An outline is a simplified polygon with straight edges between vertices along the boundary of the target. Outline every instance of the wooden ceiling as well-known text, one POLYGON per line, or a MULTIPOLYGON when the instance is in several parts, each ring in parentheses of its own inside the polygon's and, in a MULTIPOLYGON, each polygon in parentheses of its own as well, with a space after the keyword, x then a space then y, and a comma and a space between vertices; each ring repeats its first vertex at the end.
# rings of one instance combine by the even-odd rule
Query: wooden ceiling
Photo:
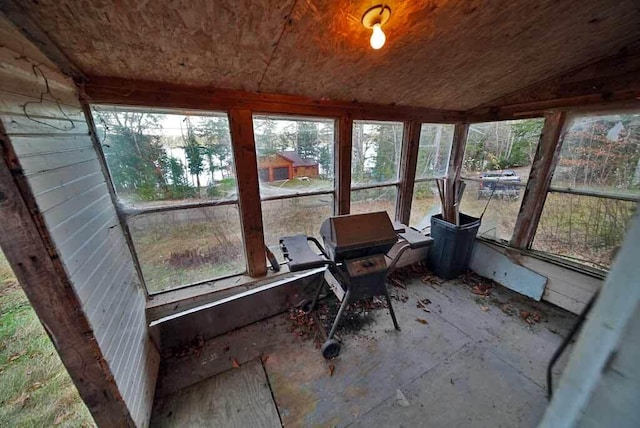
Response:
POLYGON ((635 0, 507 0, 500 1, 440 0, 387 1, 394 12, 385 28, 388 43, 379 51, 372 50, 367 42, 370 34, 360 23, 362 12, 379 1, 330 0, 174 0, 170 1, 100 0, 23 0, 19 4, 25 17, 32 20, 84 74, 294 95, 341 100, 428 107, 440 109, 465 110, 480 106, 587 63, 612 55, 640 40, 640 4, 635 0))

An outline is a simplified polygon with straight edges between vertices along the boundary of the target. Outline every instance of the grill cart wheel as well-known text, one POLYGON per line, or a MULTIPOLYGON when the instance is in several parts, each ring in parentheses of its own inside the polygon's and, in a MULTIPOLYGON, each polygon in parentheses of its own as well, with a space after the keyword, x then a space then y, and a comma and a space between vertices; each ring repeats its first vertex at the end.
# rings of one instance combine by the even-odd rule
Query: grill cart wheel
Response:
POLYGON ((340 352, 341 346, 339 342, 335 339, 328 339, 323 345, 321 349, 323 357, 326 359, 331 359, 338 356, 340 352))

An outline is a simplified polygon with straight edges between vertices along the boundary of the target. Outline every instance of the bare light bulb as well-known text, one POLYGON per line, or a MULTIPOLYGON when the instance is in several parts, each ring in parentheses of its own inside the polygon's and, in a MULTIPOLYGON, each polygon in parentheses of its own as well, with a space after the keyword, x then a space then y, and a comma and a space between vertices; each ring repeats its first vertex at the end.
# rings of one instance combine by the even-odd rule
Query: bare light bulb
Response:
POLYGON ((379 49, 383 47, 386 41, 386 37, 379 23, 375 23, 372 28, 372 34, 370 40, 370 44, 373 49, 379 49))

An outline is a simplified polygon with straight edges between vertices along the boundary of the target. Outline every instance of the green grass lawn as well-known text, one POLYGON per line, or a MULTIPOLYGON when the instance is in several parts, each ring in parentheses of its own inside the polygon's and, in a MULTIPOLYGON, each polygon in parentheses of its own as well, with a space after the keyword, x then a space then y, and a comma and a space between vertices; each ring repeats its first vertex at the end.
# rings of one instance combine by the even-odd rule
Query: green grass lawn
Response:
POLYGON ((18 284, 2 252, 0 250, 0 427, 47 427, 51 426, 70 427, 82 427, 95 426, 90 414, 81 399, 52 344, 21 288, 18 284))

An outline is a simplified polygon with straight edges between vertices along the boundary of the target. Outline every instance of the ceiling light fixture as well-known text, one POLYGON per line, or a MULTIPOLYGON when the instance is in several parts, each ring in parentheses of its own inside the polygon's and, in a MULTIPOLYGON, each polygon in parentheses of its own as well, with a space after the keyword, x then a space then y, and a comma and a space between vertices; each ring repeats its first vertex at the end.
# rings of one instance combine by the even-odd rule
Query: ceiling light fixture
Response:
POLYGON ((387 22, 391 14, 391 7, 381 4, 369 8, 363 15, 361 20, 364 27, 372 30, 372 34, 370 40, 370 44, 373 49, 379 49, 383 47, 387 38, 381 28, 387 22))

